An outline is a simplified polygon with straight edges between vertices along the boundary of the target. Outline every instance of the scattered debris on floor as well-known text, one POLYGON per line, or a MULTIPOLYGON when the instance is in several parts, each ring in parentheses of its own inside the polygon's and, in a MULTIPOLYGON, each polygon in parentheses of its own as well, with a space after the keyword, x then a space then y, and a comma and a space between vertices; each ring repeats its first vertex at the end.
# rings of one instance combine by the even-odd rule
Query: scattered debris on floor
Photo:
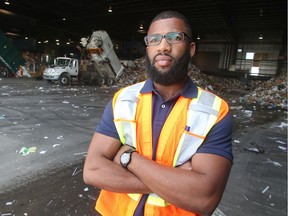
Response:
MULTIPOLYGON (((242 98, 254 91, 245 89, 239 81, 233 79, 215 78, 201 73, 197 68, 190 66, 191 73, 194 81, 197 85, 215 92, 233 93, 235 97, 231 106, 235 119, 240 121, 236 124, 241 130, 241 134, 240 132, 232 138, 235 151, 236 159, 238 153, 248 156, 252 160, 248 162, 254 170, 254 165, 258 169, 261 165, 265 168, 271 168, 276 172, 285 172, 288 164, 280 158, 287 155, 287 141, 281 136, 277 137, 274 133, 262 134, 269 136, 267 142, 250 141, 254 138, 254 132, 245 140, 246 133, 250 130, 257 132, 255 124, 259 122, 263 123, 268 122, 274 116, 285 112, 280 112, 276 109, 261 111, 260 106, 254 104, 253 100, 251 100, 252 105, 246 105, 250 100, 244 101, 240 104, 240 97, 242 98), (241 94, 238 99, 238 94, 236 94, 238 87, 241 94), (217 84, 217 82, 225 83, 222 88, 221 84, 217 84), (266 147, 269 140, 270 147, 266 147), (274 150, 278 156, 275 158, 274 150), (261 121, 257 120, 261 117, 261 121)), ((92 187, 85 185, 82 179, 83 163, 69 165, 64 181, 58 179, 62 177, 62 170, 58 173, 50 172, 46 174, 53 176, 43 183, 43 179, 39 180, 43 189, 47 187, 55 180, 56 192, 46 191, 49 195, 43 196, 42 191, 40 197, 36 194, 38 190, 33 188, 39 184, 30 181, 24 192, 22 200, 12 194, 11 196, 3 198, 2 207, 0 202, 0 216, 5 215, 15 215, 16 209, 25 211, 24 215, 30 215, 33 207, 35 208, 40 199, 44 199, 43 212, 60 211, 63 204, 69 203, 61 213, 68 216, 67 212, 77 212, 77 215, 85 215, 79 213, 80 209, 89 209, 91 204, 93 209, 99 192, 92 187), (29 195, 27 200, 27 190, 35 195, 29 195), (71 205, 70 199, 74 201, 71 205), (60 185, 63 182, 64 186, 60 185)), ((15 95, 20 96, 23 94, 36 95, 41 94, 41 96, 36 98, 35 104, 44 112, 49 111, 50 107, 49 100, 46 94, 58 94, 55 104, 65 107, 70 107, 71 112, 64 112, 60 109, 58 110, 62 117, 71 113, 74 119, 74 115, 83 117, 85 115, 80 115, 95 109, 96 104, 110 98, 104 93, 112 93, 114 90, 104 87, 103 88, 90 86, 69 86, 61 87, 34 81, 36 87, 34 92, 30 92, 30 88, 24 88, 20 91, 15 89, 12 85, 6 88, 0 87, 0 97, 14 102, 13 98, 7 98, 15 95), (90 102, 82 104, 72 100, 74 96, 81 99, 81 94, 90 94, 84 100, 90 102), (93 92, 96 88, 101 90, 104 96, 100 98, 93 92), (63 101, 68 101, 71 103, 62 105, 63 101), (1 94, 1 91, 5 91, 7 95, 1 94), (70 92, 71 96, 68 98, 70 92)), ((23 146, 37 146, 37 154, 32 154, 26 157, 16 154, 23 159, 33 159, 40 154, 41 160, 47 158, 53 152, 66 154, 65 149, 66 145, 65 142, 69 137, 70 132, 66 134, 61 130, 53 130, 53 133, 47 133, 44 129, 47 123, 37 118, 27 124, 27 118, 19 115, 20 107, 9 105, 8 108, 16 112, 7 112, 8 109, 1 110, 0 117, 0 123, 12 129, 10 134, 19 136, 15 145, 20 145, 15 148, 19 149, 23 146), (22 138, 29 132, 33 132, 33 142, 24 142, 22 138), (45 146, 39 146, 39 142, 45 143, 45 146), (36 129, 44 132, 37 133, 36 129), (25 127, 21 126, 25 123, 25 127)), ((254 182, 255 186, 253 190, 259 195, 265 198, 260 204, 266 205, 267 200, 269 206, 275 205, 280 210, 273 194, 279 191, 276 187, 279 183, 279 179, 277 179, 277 185, 270 181, 266 181, 266 169, 264 173, 257 174, 263 183, 254 182), (273 195, 273 201, 272 203, 271 194, 273 195)), ((287 118, 281 118, 281 120, 272 124, 271 129, 283 132, 287 130, 287 118)), ((87 154, 86 150, 76 148, 71 152, 67 152, 70 158, 76 158, 83 159, 87 154)), ((239 194, 246 203, 252 205, 255 199, 249 194, 247 189, 247 193, 239 194)), ((223 210, 221 206, 214 212, 213 216, 224 216, 223 210)), ((1 138, 5 136, 8 137, 7 132, 1 128, 0 134, 1 138)), ((23 110, 27 111, 33 105, 28 103, 23 106, 23 110)), ((24 78, 16 84, 23 81, 23 86, 27 86, 24 78)), ((254 176, 255 173, 253 169, 253 175, 248 176, 248 180, 254 176)), ((82 121, 80 125, 86 125, 87 121, 82 121)), ((91 112, 91 117, 96 115, 91 112)), ((265 81, 261 81, 264 86, 265 81)), ((270 129, 270 124, 266 129, 270 129)), ((133 79, 137 80, 136 75, 133 79)), ((124 83, 129 80, 123 80, 124 83)), ((234 167, 238 164, 235 162, 234 167)), ((1 101, 1 105, 5 102, 1 101)), ((76 126, 72 124, 71 127, 76 126)))
POLYGON ((24 156, 27 155, 31 153, 35 153, 37 149, 37 147, 22 147, 20 151, 18 152, 24 156))
POLYGON ((12 205, 15 201, 15 200, 7 202, 6 201, 6 206, 8 206, 12 205))
POLYGON ((272 164, 277 167, 282 167, 282 166, 279 162, 273 161, 269 158, 268 157, 264 163, 267 163, 272 164))
POLYGON ((74 176, 81 172, 83 170, 78 167, 76 167, 73 172, 72 175, 73 176, 74 176))

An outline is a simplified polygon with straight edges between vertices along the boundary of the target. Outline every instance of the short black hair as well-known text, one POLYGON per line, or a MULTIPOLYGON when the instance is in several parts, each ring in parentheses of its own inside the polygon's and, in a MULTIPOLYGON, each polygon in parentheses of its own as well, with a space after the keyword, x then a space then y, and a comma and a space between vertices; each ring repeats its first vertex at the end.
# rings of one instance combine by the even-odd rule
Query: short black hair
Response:
POLYGON ((169 11, 164 11, 156 15, 153 20, 152 20, 150 25, 154 22, 159 20, 171 18, 177 18, 183 21, 186 27, 187 34, 192 38, 192 28, 188 19, 182 14, 176 11, 168 10, 169 11))

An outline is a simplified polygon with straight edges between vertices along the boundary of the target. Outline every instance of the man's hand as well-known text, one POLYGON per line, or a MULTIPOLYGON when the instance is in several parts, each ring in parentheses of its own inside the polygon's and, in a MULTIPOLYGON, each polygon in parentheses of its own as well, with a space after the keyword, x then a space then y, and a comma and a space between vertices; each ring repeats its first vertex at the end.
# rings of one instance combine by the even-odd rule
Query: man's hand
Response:
POLYGON ((84 166, 84 171, 83 175, 85 183, 99 188, 116 192, 125 193, 151 193, 150 189, 146 187, 140 179, 131 172, 123 168, 120 164, 120 157, 123 152, 132 147, 127 145, 122 145, 119 140, 98 133, 94 133, 87 155, 84 166))
POLYGON ((166 201, 180 208, 193 212, 198 212, 204 215, 210 215, 214 210, 218 204, 222 196, 229 174, 231 167, 231 162, 227 159, 221 156, 211 154, 199 153, 194 155, 190 161, 186 162, 180 166, 174 168, 163 165, 144 157, 139 154, 134 154, 131 162, 128 167, 128 170, 134 174, 152 191, 166 201))

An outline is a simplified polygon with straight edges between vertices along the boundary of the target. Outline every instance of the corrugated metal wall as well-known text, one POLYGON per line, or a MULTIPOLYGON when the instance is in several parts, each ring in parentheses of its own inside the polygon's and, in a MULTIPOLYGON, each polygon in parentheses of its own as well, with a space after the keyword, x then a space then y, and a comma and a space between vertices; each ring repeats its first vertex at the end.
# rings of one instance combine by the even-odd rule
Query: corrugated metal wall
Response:
MULTIPOLYGON (((197 51, 195 58, 195 65, 199 67, 203 71, 215 72, 220 71, 245 73, 249 73, 250 75, 267 76, 273 76, 277 74, 280 70, 283 70, 283 64, 281 64, 281 69, 279 63, 280 50, 284 48, 282 46, 280 43, 274 44, 254 44, 250 43, 237 45, 230 43, 221 43, 215 44, 211 43, 207 44, 198 44, 197 51), (253 58, 247 59, 247 53, 251 54, 253 58), (211 61, 211 56, 214 55, 215 59, 211 61)), ((287 62, 285 59, 281 61, 287 62)))
POLYGON ((276 75, 277 73, 278 65, 278 61, 280 53, 281 45, 279 44, 240 44, 238 47, 238 51, 236 55, 236 60, 235 64, 236 66, 236 70, 243 71, 248 71, 253 74, 252 67, 256 67, 255 68, 259 67, 259 76, 265 76, 276 75), (253 53, 254 55, 252 59, 247 59, 247 53, 253 53))

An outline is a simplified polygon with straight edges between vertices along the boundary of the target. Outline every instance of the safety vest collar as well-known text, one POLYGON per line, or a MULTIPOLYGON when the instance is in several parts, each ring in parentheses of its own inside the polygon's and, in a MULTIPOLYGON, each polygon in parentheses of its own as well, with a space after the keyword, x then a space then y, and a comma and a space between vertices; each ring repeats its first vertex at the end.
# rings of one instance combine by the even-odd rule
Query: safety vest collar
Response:
POLYGON ((155 89, 153 83, 151 79, 147 79, 144 83, 144 84, 140 91, 141 94, 145 94, 153 92, 155 92, 155 89))
MULTIPOLYGON (((184 87, 181 92, 181 95, 186 98, 197 98, 198 92, 198 88, 193 82, 191 79, 192 78, 188 78, 186 83, 184 87)), ((153 82, 151 79, 147 79, 144 84, 141 90, 140 91, 141 94, 151 93, 152 92, 156 92, 156 91, 154 87, 153 82)))

